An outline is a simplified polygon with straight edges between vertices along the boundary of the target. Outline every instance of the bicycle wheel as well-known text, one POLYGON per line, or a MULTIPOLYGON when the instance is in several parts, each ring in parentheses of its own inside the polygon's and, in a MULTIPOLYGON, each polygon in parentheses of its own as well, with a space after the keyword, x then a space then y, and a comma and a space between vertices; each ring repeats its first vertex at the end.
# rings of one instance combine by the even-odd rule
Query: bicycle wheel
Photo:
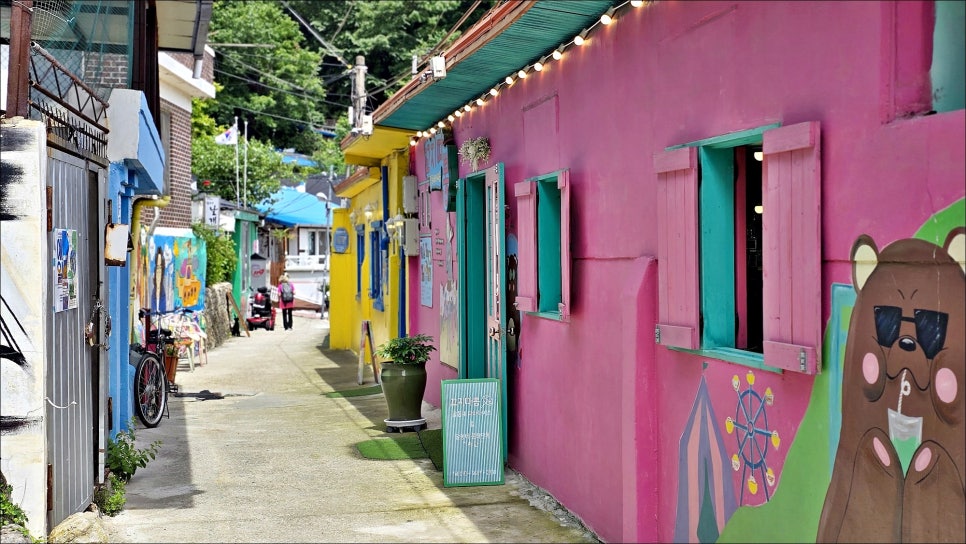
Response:
POLYGON ((153 353, 145 353, 142 357, 137 366, 134 385, 135 401, 135 410, 139 418, 147 427, 152 428, 159 424, 164 412, 167 400, 166 380, 163 366, 161 360, 153 353))

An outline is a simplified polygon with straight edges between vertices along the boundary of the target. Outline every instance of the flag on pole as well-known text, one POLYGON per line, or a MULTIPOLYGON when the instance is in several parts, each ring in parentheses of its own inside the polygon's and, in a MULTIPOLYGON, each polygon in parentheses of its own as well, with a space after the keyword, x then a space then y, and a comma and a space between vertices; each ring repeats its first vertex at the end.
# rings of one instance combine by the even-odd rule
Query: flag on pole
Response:
POLYGON ((223 145, 237 145, 238 141, 238 131, 237 124, 236 124, 229 128, 223 133, 215 137, 215 143, 223 145))

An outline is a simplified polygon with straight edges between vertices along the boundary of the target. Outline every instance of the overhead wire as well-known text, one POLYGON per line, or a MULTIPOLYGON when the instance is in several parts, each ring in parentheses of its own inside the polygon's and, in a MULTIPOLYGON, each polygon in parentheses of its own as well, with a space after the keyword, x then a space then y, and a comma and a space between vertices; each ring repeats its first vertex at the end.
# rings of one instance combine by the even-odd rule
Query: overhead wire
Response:
POLYGON ((334 102, 321 98, 308 95, 302 93, 298 93, 272 86, 260 81, 221 70, 216 68, 214 72, 249 83, 254 84, 286 94, 310 100, 322 104, 326 104, 334 106, 347 107, 345 104, 334 102))

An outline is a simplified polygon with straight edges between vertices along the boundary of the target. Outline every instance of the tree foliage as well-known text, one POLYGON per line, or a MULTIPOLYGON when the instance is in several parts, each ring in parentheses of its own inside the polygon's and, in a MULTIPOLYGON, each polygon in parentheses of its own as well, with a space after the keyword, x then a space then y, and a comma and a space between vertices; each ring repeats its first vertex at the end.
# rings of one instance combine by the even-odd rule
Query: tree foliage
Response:
POLYGON ((215 78, 223 87, 208 112, 220 125, 230 126, 236 114, 240 118, 239 127, 243 127, 243 119, 248 119, 248 134, 262 141, 270 141, 277 147, 314 151, 323 138, 311 129, 325 125, 325 88, 319 74, 321 55, 316 51, 305 47, 299 24, 283 11, 279 2, 262 0, 249 1, 215 0, 208 40, 216 51, 215 78))
POLYGON ((231 282, 233 274, 237 265, 237 261, 234 242, 226 233, 210 229, 202 223, 194 223, 191 228, 196 237, 205 240, 207 261, 206 274, 206 281, 209 286, 222 282, 231 282))
MULTIPOLYGON (((312 23, 313 27, 342 57, 348 63, 354 63, 357 55, 364 55, 367 68, 367 92, 373 96, 370 107, 374 108, 411 79, 412 56, 417 55, 423 69, 431 53, 440 54, 465 30, 487 13, 497 2, 493 0, 330 0, 323 2, 312 0, 292 0, 289 5, 312 23), (468 11, 467 19, 459 27, 455 26, 468 11)), ((345 77, 330 93, 344 100, 347 106, 351 95, 349 80, 345 77)), ((309 41, 310 46, 320 48, 327 62, 334 60, 332 53, 316 41, 309 41)), ((323 70, 326 75, 333 70, 323 70)))
POLYGON ((249 138, 247 153, 247 184, 244 173, 244 144, 240 139, 238 150, 239 162, 236 193, 235 146, 217 144, 213 136, 203 136, 192 140, 192 170, 198 181, 199 190, 219 196, 228 201, 245 200, 245 190, 247 186, 247 204, 252 205, 264 201, 280 188, 280 179, 298 179, 298 175, 292 165, 283 163, 281 154, 275 151, 271 144, 249 138))

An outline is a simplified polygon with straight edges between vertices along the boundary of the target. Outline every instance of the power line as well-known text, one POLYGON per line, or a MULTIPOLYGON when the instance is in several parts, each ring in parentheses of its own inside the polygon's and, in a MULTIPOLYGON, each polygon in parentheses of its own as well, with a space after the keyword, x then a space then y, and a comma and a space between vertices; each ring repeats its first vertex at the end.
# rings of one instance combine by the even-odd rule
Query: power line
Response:
POLYGON ((289 95, 307 99, 321 104, 325 104, 342 107, 348 107, 343 104, 333 102, 320 98, 307 95, 302 93, 298 93, 272 86, 257 80, 234 74, 218 69, 214 69, 214 72, 249 83, 255 84, 270 89, 289 95))
POLYGON ((238 59, 227 55, 226 59, 237 63, 259 74, 284 83, 304 92, 308 91, 300 86, 269 73, 265 72, 238 59))
MULTIPOLYGON (((262 111, 258 111, 238 105, 236 105, 226 102, 222 102, 220 103, 230 108, 235 108, 257 114, 289 121, 297 123, 314 129, 315 127, 313 124, 307 121, 269 113, 262 111)), ((335 132, 335 127, 330 127, 322 125, 319 128, 335 132)))

